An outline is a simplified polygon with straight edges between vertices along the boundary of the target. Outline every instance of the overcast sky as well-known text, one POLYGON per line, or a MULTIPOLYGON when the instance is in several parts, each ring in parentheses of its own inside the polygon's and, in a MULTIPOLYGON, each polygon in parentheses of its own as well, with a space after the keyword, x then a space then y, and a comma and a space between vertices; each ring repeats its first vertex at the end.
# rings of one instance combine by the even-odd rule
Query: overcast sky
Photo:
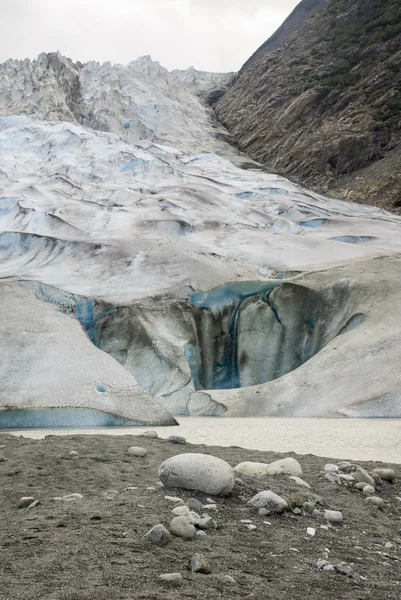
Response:
POLYGON ((299 0, 0 0, 0 63, 9 58, 35 58, 40 52, 59 51, 70 58, 84 62, 92 60, 127 63, 142 55, 150 54, 156 60, 169 69, 194 67, 201 70, 218 71, 237 71, 245 61, 274 31, 297 4, 299 0))

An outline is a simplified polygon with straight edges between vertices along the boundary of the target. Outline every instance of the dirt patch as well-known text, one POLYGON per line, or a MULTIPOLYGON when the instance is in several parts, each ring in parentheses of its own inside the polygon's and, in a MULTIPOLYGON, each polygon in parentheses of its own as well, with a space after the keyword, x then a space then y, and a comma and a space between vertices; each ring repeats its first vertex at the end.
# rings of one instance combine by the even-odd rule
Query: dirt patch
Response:
MULTIPOLYGON (((178 446, 159 439, 129 436, 79 435, 66 437, 50 436, 41 441, 1 435, 0 452, 7 460, 0 463, 0 521, 1 525, 0 578, 0 600, 122 600, 235 599, 282 600, 353 600, 376 599, 399 600, 401 593, 401 487, 399 482, 384 485, 378 494, 386 502, 384 511, 373 510, 366 505, 361 491, 330 483, 324 478, 323 467, 328 460, 311 455, 299 456, 292 454, 302 465, 303 477, 323 500, 323 507, 343 511, 344 523, 325 530, 320 525, 327 525, 323 518, 288 513, 262 517, 246 503, 258 491, 268 488, 283 496, 301 490, 284 475, 257 480, 243 477, 230 496, 216 498, 218 513, 209 513, 218 521, 218 529, 207 533, 207 537, 187 541, 175 537, 164 549, 145 543, 141 537, 155 524, 170 525, 172 505, 163 498, 167 494, 180 496, 184 500, 194 497, 206 504, 206 494, 157 487, 157 470, 163 459, 185 452, 202 452, 220 457, 234 466, 243 461, 271 462, 285 455, 243 449, 194 445, 178 446), (195 552, 201 552, 212 563, 211 575, 194 574, 187 569, 188 561, 195 552), (334 566, 343 561, 352 568, 352 576, 318 570, 315 563, 326 555, 334 566), (41 503, 33 509, 18 509, 21 496, 32 496, 41 503), (150 451, 144 458, 136 458, 126 453, 130 445, 141 445, 150 451), (82 493, 83 500, 68 503, 49 499, 71 493, 82 493), (179 571, 184 579, 180 582, 162 582, 159 575, 179 571), (249 518, 258 528, 250 532, 240 521, 249 518), (108 490, 119 491, 112 499, 107 499, 104 494, 108 490), (308 526, 317 530, 314 538, 306 534, 308 526), (68 457, 71 450, 78 452, 78 460, 68 457), (126 486, 138 488, 125 491, 126 486)), ((379 464, 358 463, 369 470, 379 464)), ((400 465, 391 465, 399 476, 400 465)))

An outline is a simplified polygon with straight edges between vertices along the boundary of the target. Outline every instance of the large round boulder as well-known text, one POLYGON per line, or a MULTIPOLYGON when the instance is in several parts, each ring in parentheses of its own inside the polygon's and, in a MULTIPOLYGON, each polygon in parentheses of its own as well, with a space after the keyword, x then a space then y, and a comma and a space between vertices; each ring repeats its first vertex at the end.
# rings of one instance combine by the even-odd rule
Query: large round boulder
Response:
POLYGON ((224 461, 216 457, 204 454, 196 453, 187 453, 172 457, 163 462, 159 468, 159 478, 166 487, 173 487, 199 491, 212 495, 227 495, 232 491, 234 484, 234 471, 230 465, 224 461))

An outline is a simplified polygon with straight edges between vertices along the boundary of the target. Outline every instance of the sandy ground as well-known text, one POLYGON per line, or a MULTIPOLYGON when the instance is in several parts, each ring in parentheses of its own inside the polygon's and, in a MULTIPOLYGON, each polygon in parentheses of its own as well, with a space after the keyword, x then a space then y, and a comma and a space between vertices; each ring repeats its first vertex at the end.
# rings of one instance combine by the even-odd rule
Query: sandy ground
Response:
MULTIPOLYGON (((258 491, 269 488, 284 496, 301 489, 283 476, 260 480, 243 478, 228 498, 216 498, 218 513, 211 513, 218 523, 218 529, 207 533, 207 538, 188 540, 173 538, 168 546, 161 548, 144 542, 141 537, 155 524, 162 523, 167 526, 173 516, 171 503, 164 499, 165 494, 177 495, 185 500, 192 497, 206 503, 206 494, 155 487, 158 467, 165 458, 184 452, 203 452, 223 458, 232 465, 247 460, 269 462, 283 456, 272 452, 193 445, 178 446, 162 440, 131 436, 79 435, 67 437, 52 436, 39 440, 2 435, 0 441, 0 481, 1 548, 0 553, 0 600, 128 600, 235 599, 282 600, 351 600, 376 599, 399 600, 401 593, 401 483, 385 484, 379 494, 386 502, 384 511, 374 511, 366 505, 362 492, 327 482, 322 471, 326 460, 312 455, 295 456, 303 467, 303 477, 312 487, 312 492, 321 496, 324 507, 343 511, 344 523, 325 530, 323 517, 297 516, 290 512, 277 516, 262 517, 245 503, 258 491), (352 567, 352 576, 318 570, 315 563, 329 551, 329 563, 336 565, 343 561, 352 567), (207 576, 188 571, 188 561, 195 552, 201 552, 211 563, 212 573, 207 576), (141 445, 150 451, 145 458, 134 458, 126 452, 130 445, 141 445), (21 496, 32 496, 41 503, 33 509, 18 509, 21 496), (81 493, 84 500, 68 503, 49 499, 69 493, 81 493), (159 579, 160 574, 180 571, 183 582, 165 583, 159 579), (240 519, 251 519, 258 529, 248 532, 240 519), (313 527, 317 534, 311 538, 306 532, 307 527, 313 527), (71 450, 79 452, 78 460, 68 457, 71 450), (107 500, 107 489, 119 492, 107 500), (130 485, 138 489, 124 491, 130 485)), ((360 463, 369 470, 378 463, 360 463)), ((400 466, 390 464, 399 476, 400 466)))

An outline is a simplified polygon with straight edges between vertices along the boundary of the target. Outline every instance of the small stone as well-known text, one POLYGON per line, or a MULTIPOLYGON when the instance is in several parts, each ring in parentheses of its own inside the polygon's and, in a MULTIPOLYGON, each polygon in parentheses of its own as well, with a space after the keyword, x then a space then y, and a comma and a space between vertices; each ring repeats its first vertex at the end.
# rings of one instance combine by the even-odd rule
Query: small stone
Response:
POLYGON ((365 503, 369 505, 375 506, 381 509, 383 509, 385 505, 385 504, 382 498, 375 496, 371 496, 373 497, 369 497, 365 498, 365 503))
POLYGON ((314 537, 316 533, 316 530, 314 528, 310 527, 308 527, 306 531, 306 532, 309 536, 314 537))
POLYGON ((351 473, 356 482, 363 482, 367 484, 374 485, 374 479, 370 476, 366 470, 359 466, 351 473))
POLYGON ((362 490, 362 493, 366 496, 372 496, 375 492, 375 487, 368 484, 367 485, 366 484, 362 490))
POLYGON ((70 502, 74 501, 78 501, 83 500, 83 495, 82 495, 78 493, 73 493, 64 496, 60 498, 62 501, 70 502))
POLYGON ((307 492, 303 491, 298 491, 298 492, 291 494, 286 497, 286 500, 288 504, 291 508, 300 507, 302 507, 304 503, 308 502, 309 500, 309 495, 307 492))
POLYGON ((238 522, 241 524, 251 524, 252 522, 251 520, 247 519, 242 519, 238 522))
POLYGON ((199 514, 193 511, 190 511, 187 518, 188 518, 190 522, 194 525, 198 525, 201 520, 201 518, 199 514))
POLYGON ((176 504, 183 505, 184 503, 183 499, 179 497, 171 496, 166 495, 165 497, 164 495, 164 499, 172 503, 176 504))
POLYGON ((301 515, 302 514, 302 510, 301 509, 297 507, 298 508, 294 508, 293 510, 293 514, 297 515, 301 515))
POLYGON ((320 529, 327 531, 329 530, 329 527, 326 525, 322 525, 321 524, 320 529))
POLYGON ((169 582, 173 582, 181 581, 183 578, 181 574, 177 572, 178 573, 168 573, 160 575, 159 578, 160 579, 163 581, 169 582))
POLYGON ((270 464, 265 463, 253 462, 242 462, 235 466, 234 469, 235 474, 245 475, 251 477, 264 477, 267 475, 267 471, 270 464))
POLYGON ((175 515, 180 516, 188 516, 190 512, 190 509, 185 505, 181 505, 183 506, 178 506, 172 509, 172 513, 175 515))
POLYGON ((316 563, 316 567, 321 570, 325 566, 328 564, 329 564, 327 560, 319 559, 318 560, 316 563))
POLYGON ((165 440, 168 442, 175 444, 184 445, 187 443, 185 438, 181 436, 180 436, 172 435, 174 436, 170 436, 165 440))
POLYGON ((111 500, 115 498, 118 493, 118 491, 116 490, 108 490, 103 493, 103 497, 108 500, 111 500))
POLYGON ((377 468, 372 472, 378 474, 382 480, 386 481, 391 482, 395 479, 395 473, 393 469, 387 468, 377 468))
POLYGON ((276 513, 280 513, 284 511, 288 506, 287 502, 281 497, 273 492, 269 490, 270 491, 262 491, 255 495, 249 502, 250 505, 258 509, 263 508, 267 508, 271 512, 276 513))
POLYGON ((74 451, 70 451, 69 453, 69 457, 73 459, 79 458, 79 456, 78 452, 74 451))
POLYGON ((273 462, 269 464, 267 471, 267 475, 275 475, 286 474, 299 477, 302 477, 302 470, 301 466, 298 461, 291 457, 287 457, 273 462))
POLYGON ((327 510, 327 508, 324 512, 324 517, 328 522, 333 523, 342 523, 343 521, 343 515, 340 511, 332 510, 327 510))
POLYGON ((192 557, 190 561, 190 571, 205 574, 211 574, 211 568, 210 564, 201 553, 195 553, 192 557))
POLYGON ((324 471, 327 473, 333 472, 338 473, 339 469, 338 465, 329 463, 324 466, 324 471))
POLYGON ((358 490, 362 491, 367 484, 364 482, 359 482, 355 484, 354 487, 358 490))
POLYGON ((289 480, 292 480, 296 485, 307 488, 307 489, 311 489, 311 487, 309 484, 299 477, 295 476, 291 476, 290 475, 289 480))
POLYGON ((124 491, 131 491, 136 490, 139 488, 134 486, 133 486, 129 486, 125 488, 124 487, 124 491))
POLYGON ((342 483, 352 483, 355 481, 351 474, 339 473, 338 476, 342 483))
POLYGON ((347 563, 338 563, 340 564, 334 566, 335 570, 339 573, 341 574, 349 577, 352 576, 352 568, 351 566, 346 564, 347 563))
POLYGON ((264 507, 262 508, 260 508, 258 512, 260 516, 265 517, 265 516, 269 516, 271 513, 271 511, 264 507))
POLYGON ((203 506, 201 502, 196 499, 192 498, 190 498, 186 503, 186 504, 190 510, 192 510, 196 512, 200 512, 202 510, 203 506))
POLYGON ((8 460, 8 458, 4 457, 6 456, 0 455, 0 463, 3 462, 9 461, 8 460))
POLYGON ((250 531, 256 530, 257 528, 257 526, 253 524, 245 524, 244 527, 250 531))
POLYGON ((339 462, 338 467, 339 471, 343 473, 348 473, 353 470, 354 466, 349 462, 344 461, 340 463, 339 462))
POLYGON ((152 527, 143 537, 144 540, 155 545, 161 546, 163 547, 167 545, 171 540, 171 536, 168 530, 161 523, 152 527))
POLYGON ((196 533, 196 537, 203 538, 207 537, 207 535, 205 531, 203 530, 198 530, 196 533))
POLYGON ((235 584, 236 582, 236 581, 232 576, 228 575, 217 575, 217 577, 216 578, 223 583, 230 584, 235 584))
POLYGON ((148 453, 148 451, 144 448, 137 446, 133 446, 129 448, 128 449, 128 453, 133 456, 138 457, 143 457, 147 455, 148 453))
POLYGON ((205 510, 209 510, 218 512, 218 509, 216 504, 207 504, 202 506, 202 508, 205 510))
POLYGON ((329 563, 330 564, 328 564, 324 566, 323 566, 322 570, 325 571, 334 571, 335 569, 334 565, 333 565, 329 563))
POLYGON ((341 480, 336 472, 331 471, 325 473, 325 479, 326 479, 332 483, 339 484, 341 483, 341 480))
POLYGON ((217 524, 215 520, 211 517, 207 515, 206 515, 199 520, 197 524, 199 528, 204 530, 213 529, 217 529, 217 524))
POLYGON ((152 430, 148 430, 142 433, 143 438, 144 437, 156 439, 154 438, 158 438, 158 434, 156 431, 152 430))
POLYGON ((23 497, 19 500, 18 507, 19 508, 28 508, 34 501, 35 500, 34 497, 23 497))
POLYGON ((215 500, 212 498, 208 497, 206 500, 206 503, 211 504, 215 504, 215 500))
POLYGON ((312 514, 314 509, 315 509, 315 505, 313 503, 309 502, 305 502, 302 506, 303 511, 308 514, 312 514))
POLYGON ((170 524, 170 533, 178 537, 186 539, 190 539, 194 538, 196 534, 196 530, 194 525, 190 521, 187 517, 183 516, 178 516, 173 518, 170 524))
POLYGON ((394 544, 390 542, 386 542, 384 546, 386 549, 390 549, 394 548, 394 544))
POLYGON ((149 486, 145 488, 147 489, 145 490, 150 491, 154 491, 157 489, 153 486, 149 486))
POLYGON ((28 507, 28 509, 32 509, 36 507, 40 504, 40 501, 38 500, 34 500, 28 507))
POLYGON ((322 512, 319 510, 315 508, 314 509, 312 512, 312 516, 314 517, 318 517, 322 515, 322 512))

